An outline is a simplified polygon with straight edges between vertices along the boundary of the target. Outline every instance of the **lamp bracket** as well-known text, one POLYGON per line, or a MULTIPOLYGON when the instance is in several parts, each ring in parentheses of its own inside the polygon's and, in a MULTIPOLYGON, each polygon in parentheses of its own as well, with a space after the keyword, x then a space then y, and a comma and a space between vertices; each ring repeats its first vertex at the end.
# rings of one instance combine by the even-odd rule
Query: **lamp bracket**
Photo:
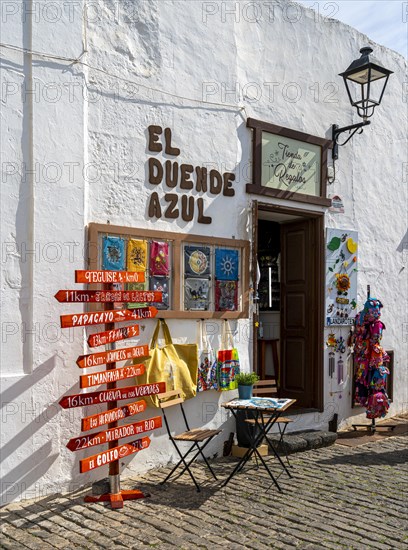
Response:
POLYGON ((346 144, 357 132, 362 133, 364 126, 370 125, 372 121, 366 120, 365 121, 355 124, 347 126, 340 128, 336 124, 332 125, 332 137, 333 143, 332 158, 337 161, 338 157, 338 147, 346 144), (351 132, 347 139, 343 143, 339 143, 338 139, 339 135, 347 131, 351 132))

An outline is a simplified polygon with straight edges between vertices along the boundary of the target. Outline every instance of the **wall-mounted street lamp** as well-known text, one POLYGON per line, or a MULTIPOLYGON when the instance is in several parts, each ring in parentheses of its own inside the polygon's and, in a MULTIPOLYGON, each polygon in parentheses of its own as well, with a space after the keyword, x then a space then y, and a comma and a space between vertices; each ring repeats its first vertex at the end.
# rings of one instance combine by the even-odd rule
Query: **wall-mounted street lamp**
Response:
POLYGON ((333 152, 332 153, 333 161, 338 159, 338 147, 344 145, 353 137, 356 132, 362 133, 363 127, 371 123, 369 119, 373 114, 375 109, 381 102, 389 77, 393 72, 382 66, 378 61, 373 58, 370 59, 370 54, 374 51, 369 47, 365 47, 360 50, 361 57, 351 63, 347 70, 338 75, 343 77, 351 105, 356 108, 359 116, 363 118, 363 122, 340 128, 335 123, 332 127, 333 152), (339 135, 347 131, 351 133, 343 143, 338 142, 339 135))

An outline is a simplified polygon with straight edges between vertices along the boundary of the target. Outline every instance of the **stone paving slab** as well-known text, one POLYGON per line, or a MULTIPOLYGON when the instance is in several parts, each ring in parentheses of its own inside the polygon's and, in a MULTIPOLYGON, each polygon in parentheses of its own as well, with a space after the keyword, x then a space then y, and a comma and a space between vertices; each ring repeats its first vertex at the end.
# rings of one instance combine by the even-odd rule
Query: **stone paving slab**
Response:
MULTIPOLYGON (((370 442, 379 441, 385 438, 397 436, 404 436, 408 435, 408 414, 406 413, 376 422, 377 430, 373 433, 369 430, 360 427, 355 430, 352 428, 338 433, 337 444, 353 447, 363 445, 370 442), (395 426, 392 430, 383 426, 395 426)), ((367 426, 370 427, 370 421, 367 419, 367 426)))
POLYGON ((326 549, 375 550, 404 549, 408 548, 408 522, 407 503, 408 481, 408 438, 402 435, 383 439, 354 448, 339 445, 306 451, 291 456, 292 480, 285 474, 275 459, 268 458, 269 463, 283 490, 279 492, 264 469, 257 469, 254 460, 224 488, 221 484, 236 463, 236 459, 226 458, 212 462, 219 481, 215 483, 201 463, 194 465, 194 472, 202 487, 201 493, 197 493, 189 477, 184 476, 164 486, 160 485, 169 469, 152 470, 141 477, 124 480, 122 489, 138 488, 151 494, 150 498, 134 501, 126 501, 122 510, 113 510, 105 504, 84 504, 83 497, 90 492, 89 488, 74 494, 49 496, 40 500, 15 503, 0 509, 1 530, 0 549, 101 549, 185 549, 214 548, 263 550, 267 548, 278 549, 298 548, 315 550, 326 549))

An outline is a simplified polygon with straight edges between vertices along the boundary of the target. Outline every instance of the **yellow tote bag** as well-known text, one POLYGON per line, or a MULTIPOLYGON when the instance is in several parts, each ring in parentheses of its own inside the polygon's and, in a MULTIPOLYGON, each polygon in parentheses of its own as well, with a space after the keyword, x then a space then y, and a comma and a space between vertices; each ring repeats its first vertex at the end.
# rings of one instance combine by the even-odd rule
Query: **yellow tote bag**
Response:
MULTIPOLYGON (((185 399, 193 398, 196 394, 197 384, 198 360, 198 344, 173 344, 171 336, 167 325, 164 319, 159 319, 151 341, 150 348, 149 359, 143 361, 143 358, 134 360, 134 364, 145 363, 145 374, 137 377, 136 384, 150 384, 164 381, 166 384, 166 392, 175 389, 182 389, 185 399), (160 328, 162 326, 165 343, 164 347, 159 347, 157 342, 159 334, 160 328)), ((156 407, 160 406, 156 396, 150 396, 145 400, 149 404, 156 407)))

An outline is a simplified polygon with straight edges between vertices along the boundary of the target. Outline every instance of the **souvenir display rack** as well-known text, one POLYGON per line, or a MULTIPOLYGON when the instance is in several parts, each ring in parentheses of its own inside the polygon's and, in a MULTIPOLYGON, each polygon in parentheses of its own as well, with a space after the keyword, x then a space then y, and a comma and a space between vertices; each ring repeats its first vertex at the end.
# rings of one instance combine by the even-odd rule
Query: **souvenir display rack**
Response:
MULTIPOLYGON (((367 394, 364 393, 360 399, 361 404, 367 408, 367 417, 371 419, 371 424, 352 424, 355 431, 359 427, 367 429, 373 435, 378 428, 383 428, 393 430, 396 425, 388 424, 376 425, 376 418, 386 416, 388 409, 388 404, 386 403, 381 410, 376 410, 372 403, 377 394, 383 395, 383 399, 388 401, 388 397, 385 389, 385 381, 389 369, 383 366, 389 359, 387 354, 379 344, 381 340, 383 325, 379 319, 380 315, 379 311, 373 318, 366 321, 366 317, 363 318, 364 335, 360 336, 357 328, 354 334, 354 351, 355 379, 358 393, 359 387, 363 389, 367 394), (379 332, 373 334, 370 329, 373 324, 381 324, 380 328, 374 330, 379 332), (357 350, 356 348, 361 338, 364 338, 357 350), (377 375, 378 380, 374 384, 374 376, 377 375), (377 356, 373 360, 373 355, 377 356)), ((356 318, 356 328, 359 322, 361 328, 361 316, 365 314, 365 308, 356 318)), ((367 298, 366 305, 370 300, 370 285, 367 285, 367 298)), ((382 307, 380 303, 378 310, 382 307)))

